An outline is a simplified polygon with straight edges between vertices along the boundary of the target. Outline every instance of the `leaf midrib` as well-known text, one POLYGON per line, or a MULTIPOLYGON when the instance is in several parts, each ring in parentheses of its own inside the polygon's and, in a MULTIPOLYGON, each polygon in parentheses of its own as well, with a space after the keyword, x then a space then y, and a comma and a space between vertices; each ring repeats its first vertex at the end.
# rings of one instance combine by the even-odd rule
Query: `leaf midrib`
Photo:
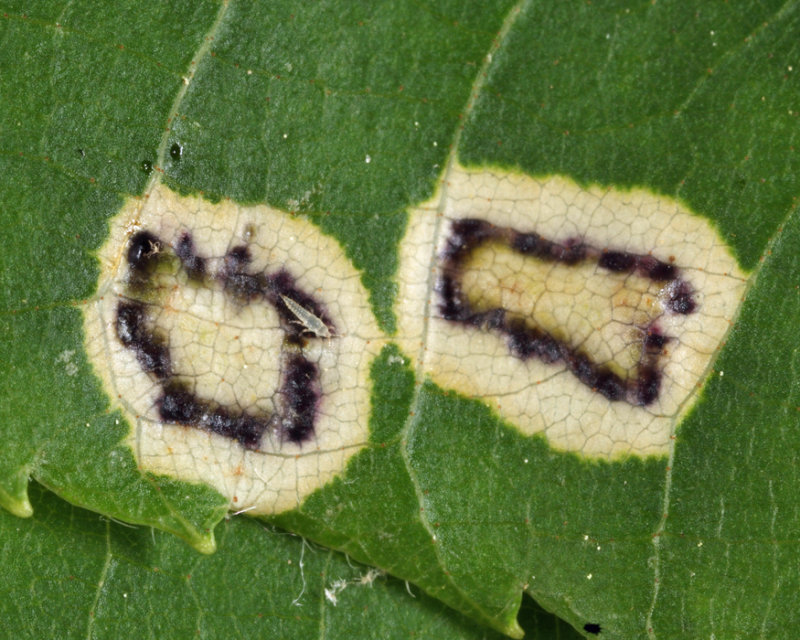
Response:
MULTIPOLYGON (((478 98, 486 82, 494 56, 506 39, 516 20, 530 4, 530 0, 518 0, 505 15, 498 33, 494 36, 471 85, 464 108, 459 115, 459 123, 455 130, 445 168, 439 181, 438 200, 436 207, 436 221, 431 244, 432 248, 429 262, 433 265, 448 194, 448 180, 458 162, 457 158, 463 131, 469 121, 478 98)), ((435 530, 427 516, 427 512, 424 508, 424 493, 409 456, 409 439, 416 424, 416 417, 419 413, 422 389, 423 385, 417 384, 411 403, 411 409, 401 432, 401 455, 420 508, 418 517, 421 524, 434 542, 436 538, 435 530)), ((425 346, 428 341, 431 294, 434 284, 430 271, 426 285, 421 346, 416 359, 415 377, 418 382, 425 379, 425 346)), ((434 553, 450 587, 488 620, 494 619, 494 615, 474 600, 447 571, 440 550, 440 545, 433 544, 434 553)), ((512 634, 516 632, 521 636, 522 630, 515 624, 505 632, 512 634)))
POLYGON ((152 176, 145 190, 145 194, 149 195, 159 182, 161 173, 164 169, 168 144, 172 133, 171 123, 177 115, 199 68, 201 63, 210 51, 216 35, 225 19, 229 5, 229 0, 222 0, 214 21, 201 39, 200 45, 193 54, 174 99, 168 111, 163 133, 159 142, 154 169, 152 176))

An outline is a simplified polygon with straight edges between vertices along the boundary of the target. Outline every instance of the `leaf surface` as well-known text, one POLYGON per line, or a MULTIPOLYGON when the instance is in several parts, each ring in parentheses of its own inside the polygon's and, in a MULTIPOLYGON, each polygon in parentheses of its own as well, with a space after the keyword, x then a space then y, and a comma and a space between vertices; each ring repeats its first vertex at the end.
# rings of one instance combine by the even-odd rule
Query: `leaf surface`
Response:
MULTIPOLYGON (((681 201, 713 222, 750 276, 747 298, 696 406, 681 425, 669 456, 603 462, 553 450, 543 438, 522 436, 483 405, 416 377, 392 345, 374 362, 369 446, 354 457, 344 475, 274 522, 408 581, 469 616, 512 635, 522 591, 588 635, 599 624, 603 637, 789 637, 797 622, 797 526, 795 453, 798 448, 795 326, 798 316, 797 127, 799 3, 745 5, 587 4, 499 2, 375 3, 369 5, 215 2, 155 5, 41 2, 32 10, 6 2, 1 11, 0 218, 7 240, 0 257, 0 379, 5 397, 0 406, 0 502, 15 514, 29 515, 28 477, 34 478, 74 504, 176 533, 199 548, 210 551, 228 504, 211 489, 141 473, 125 441, 129 426, 108 400, 84 355, 80 307, 94 295, 98 270, 93 256, 125 197, 143 193, 154 176, 176 189, 304 213, 339 241, 362 277, 380 327, 390 334, 398 327, 393 309, 398 250, 410 207, 431 197, 453 163, 511 168, 533 175, 564 174, 583 184, 647 188, 681 201)), ((122 541, 148 557, 165 549, 191 563, 167 536, 155 543, 98 530, 83 514, 69 524, 68 508, 45 497, 60 530, 122 541)), ((257 568, 270 545, 249 522, 244 545, 260 549, 245 566, 257 568)), ((70 552, 67 562, 111 562, 89 548, 70 552)), ((3 565, 22 580, 30 579, 7 554, 3 565)), ((83 590, 82 611, 99 611, 83 590)), ((220 525, 217 539, 224 548, 230 525, 220 525)), ((179 598, 194 593, 180 579, 179 598)), ((59 553, 42 541, 42 554, 59 553)))
MULTIPOLYGON (((171 535, 146 527, 130 527, 72 506, 34 485, 30 492, 37 516, 24 521, 0 512, 4 579, 0 604, 4 631, 19 638, 135 638, 198 637, 202 638, 297 637, 333 638, 372 637, 398 638, 417 637, 500 640, 501 634, 477 626, 418 590, 371 568, 355 564, 341 555, 303 541, 300 537, 277 531, 240 516, 222 522, 216 531, 220 549, 212 556, 202 556, 171 535)), ((526 628, 532 638, 579 637, 569 627, 529 603, 524 613, 526 628)))

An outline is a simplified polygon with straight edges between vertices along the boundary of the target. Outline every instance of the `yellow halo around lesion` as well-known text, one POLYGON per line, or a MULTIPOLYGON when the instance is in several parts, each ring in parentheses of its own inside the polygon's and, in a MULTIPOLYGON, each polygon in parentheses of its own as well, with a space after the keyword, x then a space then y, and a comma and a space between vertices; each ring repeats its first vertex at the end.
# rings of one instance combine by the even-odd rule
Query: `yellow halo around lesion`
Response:
POLYGON ((747 277, 710 222, 671 199, 640 189, 625 191, 594 186, 584 188, 564 177, 535 178, 518 173, 455 166, 434 198, 412 210, 407 233, 401 244, 397 302, 398 342, 416 360, 418 372, 441 386, 482 400, 525 435, 543 434, 554 448, 605 458, 627 455, 666 455, 677 424, 691 406, 740 305, 747 277), (588 260, 575 265, 536 260, 489 242, 473 252, 459 273, 464 294, 475 308, 500 308, 623 377, 634 375, 642 351, 643 327, 656 326, 667 338, 659 359, 660 385, 656 400, 644 406, 609 399, 579 381, 564 362, 515 357, 510 351, 507 336, 482 326, 472 326, 442 318, 438 288, 453 223, 472 218, 525 233, 535 233, 556 243, 584 242, 597 250, 628 252, 675 265, 697 305, 692 313, 674 313, 667 308, 671 285, 629 273, 610 273, 588 260))
POLYGON ((275 513, 295 507, 309 494, 342 472, 349 458, 367 443, 370 406, 369 365, 386 340, 376 323, 358 274, 336 241, 305 220, 266 206, 244 206, 225 200, 215 204, 200 198, 179 195, 160 183, 144 199, 130 198, 110 223, 110 235, 98 254, 101 271, 97 296, 84 308, 85 343, 90 359, 113 404, 119 408, 133 426, 128 441, 142 470, 211 485, 230 500, 232 508, 253 513, 275 513), (157 405, 161 387, 116 336, 115 317, 118 302, 133 295, 146 306, 148 320, 168 339, 173 368, 201 397, 238 411, 274 411, 282 364, 280 353, 283 336, 275 310, 263 302, 243 305, 232 299, 213 276, 198 284, 180 271, 175 260, 165 260, 149 291, 131 292, 126 254, 131 237, 142 229, 154 233, 172 255, 182 234, 190 233, 198 252, 207 257, 209 273, 219 273, 228 250, 237 245, 248 246, 253 272, 285 269, 305 291, 324 304, 337 329, 336 336, 308 341, 303 353, 318 369, 321 394, 313 438, 298 445, 267 433, 257 450, 249 450, 233 439, 191 427, 166 423, 160 418, 157 405))

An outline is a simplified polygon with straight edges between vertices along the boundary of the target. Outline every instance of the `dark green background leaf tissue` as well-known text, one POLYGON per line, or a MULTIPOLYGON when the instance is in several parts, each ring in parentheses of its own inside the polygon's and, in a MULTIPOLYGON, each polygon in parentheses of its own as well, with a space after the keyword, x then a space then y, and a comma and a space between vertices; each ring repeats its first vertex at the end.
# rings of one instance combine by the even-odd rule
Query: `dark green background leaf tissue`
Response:
MULTIPOLYGON (((410 580, 442 601, 485 623, 510 632, 523 590, 580 630, 587 623, 601 624, 601 638, 793 638, 799 620, 797 327, 800 318, 800 230, 796 219, 800 139, 800 2, 37 2, 0 3, 0 503, 19 514, 28 511, 28 475, 58 493, 63 499, 129 521, 171 530, 197 546, 210 549, 213 529, 224 515, 225 503, 211 490, 142 475, 122 443, 128 426, 109 406, 83 355, 80 307, 94 292, 97 268, 92 254, 105 238, 106 222, 128 196, 140 194, 154 174, 178 189, 302 212, 340 240, 353 263, 362 270, 376 316, 391 333, 396 325, 392 309, 397 248, 408 208, 432 195, 452 153, 467 165, 493 165, 539 174, 565 173, 582 183, 641 186, 679 199, 715 222, 753 280, 740 315, 696 408, 680 429, 671 459, 588 461, 550 449, 543 438, 524 438, 482 406, 412 377, 390 347, 375 364, 371 445, 353 459, 346 474, 276 523, 410 580)), ((290 604, 301 589, 297 567, 303 543, 236 517, 215 527, 219 551, 204 557, 165 533, 128 529, 70 505, 31 485, 34 519, 20 520, 0 513, 3 595, 0 614, 16 637, 494 637, 415 588, 412 601, 401 580, 378 578, 371 588, 349 584, 334 608, 322 591, 338 578, 354 581, 367 571, 316 545, 305 550, 306 598, 301 608, 290 604)), ((574 631, 539 612, 523 624, 533 637, 569 637, 574 631)))
MULTIPOLYGON (((253 520, 234 517, 218 526, 219 549, 213 556, 201 556, 173 536, 145 527, 123 526, 98 515, 71 506, 35 485, 31 491, 37 517, 24 521, 0 511, 0 531, 3 580, 0 589, 0 631, 19 639, 70 638, 162 639, 167 638, 440 638, 444 640, 502 640, 500 634, 480 628, 415 588, 384 575, 369 575, 369 568, 354 564, 341 555, 304 542, 301 538, 265 527, 253 520), (335 605, 325 595, 326 589, 337 599, 335 605)), ((578 638, 571 628, 527 602, 522 617, 531 639, 578 638)))

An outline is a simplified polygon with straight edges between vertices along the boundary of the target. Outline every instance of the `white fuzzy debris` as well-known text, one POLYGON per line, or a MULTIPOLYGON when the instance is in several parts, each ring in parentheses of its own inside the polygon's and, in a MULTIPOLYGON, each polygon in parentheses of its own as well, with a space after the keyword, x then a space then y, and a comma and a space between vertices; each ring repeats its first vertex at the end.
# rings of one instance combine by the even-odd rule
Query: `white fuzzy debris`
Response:
POLYGON ((358 579, 358 584, 362 586, 367 586, 371 587, 374 581, 379 577, 383 576, 385 572, 379 569, 371 568, 363 575, 358 579))
POLYGON ((348 586, 348 582, 342 578, 333 582, 330 587, 324 589, 324 593, 325 597, 333 606, 337 606, 338 602, 338 595, 348 586))
POLYGON ((304 538, 303 543, 301 548, 301 552, 299 562, 299 566, 302 584, 302 587, 300 592, 291 604, 295 606, 302 606, 301 599, 306 589, 306 580, 304 574, 304 554, 307 544, 304 538))

